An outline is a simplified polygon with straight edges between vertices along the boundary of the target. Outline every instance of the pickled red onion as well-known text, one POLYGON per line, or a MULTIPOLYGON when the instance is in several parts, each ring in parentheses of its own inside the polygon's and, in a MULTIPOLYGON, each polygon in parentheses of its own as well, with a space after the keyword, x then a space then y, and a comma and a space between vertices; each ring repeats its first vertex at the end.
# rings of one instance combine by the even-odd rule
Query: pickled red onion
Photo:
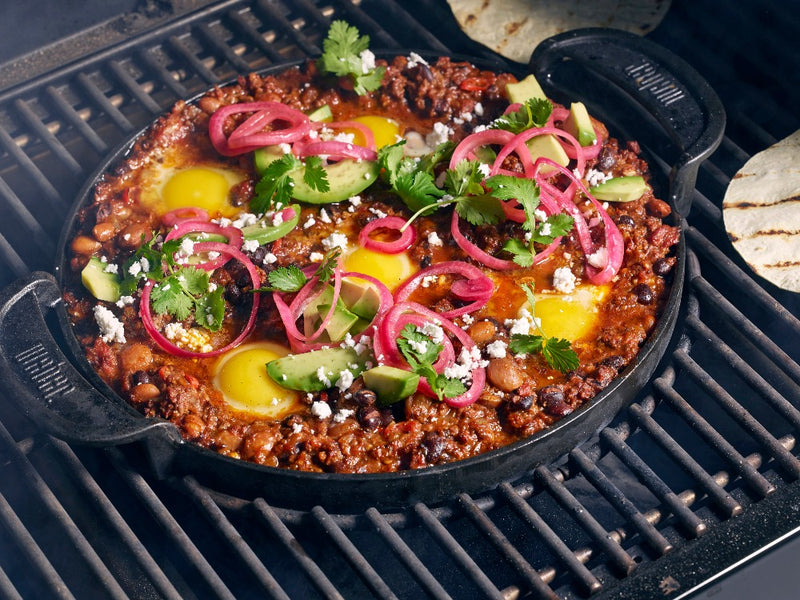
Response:
MULTIPOLYGON (((148 280, 143 288, 140 304, 140 317, 145 329, 160 348, 174 355, 185 358, 204 358, 217 356, 241 344, 250 333, 254 326, 260 302, 260 294, 252 294, 252 303, 248 319, 244 327, 237 337, 229 343, 222 347, 208 352, 196 352, 184 349, 174 344, 163 334, 157 328, 153 320, 150 304, 150 293, 155 284, 154 280, 148 280)), ((256 268, 246 255, 235 248, 225 244, 213 242, 203 242, 195 245, 199 251, 214 251, 228 256, 242 263, 248 272, 254 289, 260 287, 260 277, 256 268)))
POLYGON ((478 262, 494 269, 501 270, 509 270, 519 268, 519 265, 510 260, 499 259, 487 253, 475 245, 462 234, 459 228, 459 214, 454 210, 452 215, 451 224, 451 234, 453 238, 462 250, 469 256, 478 262))
MULTIPOLYGON (((196 220, 185 220, 175 225, 165 237, 165 241, 169 241, 173 239, 177 239, 192 233, 205 233, 218 234, 228 238, 228 243, 227 245, 237 250, 242 247, 243 235, 241 230, 233 226, 224 227, 214 223, 196 220)), ((222 254, 220 257, 212 259, 197 266, 206 270, 212 270, 220 267, 228 261, 222 254)), ((195 242, 193 250, 196 253, 199 249, 199 245, 207 242, 195 242)))
POLYGON ((478 310, 487 304, 494 290, 494 282, 478 268, 468 263, 461 261, 448 261, 431 266, 420 271, 406 281, 394 293, 395 302, 405 302, 427 277, 448 274, 460 275, 463 279, 458 279, 451 284, 451 292, 458 298, 471 302, 463 307, 438 313, 441 317, 449 319, 478 310))
POLYGON ((280 103, 272 102, 247 102, 224 106, 215 111, 209 120, 209 136, 213 146, 221 155, 232 156, 246 153, 268 145, 294 142, 304 137, 310 129, 309 119, 304 113, 280 103), (255 113, 236 128, 229 136, 225 136, 225 121, 229 116, 245 112, 255 113), (289 127, 268 132, 260 131, 263 127, 276 120, 287 121, 290 125, 289 127))
POLYGON ((514 138, 514 134, 509 131, 498 129, 488 129, 479 132, 470 134, 459 143, 454 150, 449 165, 449 169, 454 169, 457 164, 466 159, 474 159, 474 150, 480 147, 490 145, 503 145, 507 144, 514 138))
POLYGON ((162 216, 162 221, 165 225, 170 226, 176 225, 185 221, 210 221, 210 215, 206 210, 196 207, 182 207, 169 211, 162 216))
POLYGON ((416 238, 416 231, 414 227, 408 227, 404 229, 407 220, 394 216, 386 216, 374 220, 366 224, 359 233, 358 240, 360 245, 364 248, 387 254, 398 254, 408 249, 414 242, 416 238), (370 234, 378 229, 391 229, 399 231, 401 235, 398 239, 391 242, 385 242, 371 238, 370 234))
POLYGON ((333 140, 325 141, 308 141, 305 138, 294 143, 292 147, 292 151, 297 157, 302 158, 310 156, 325 156, 335 160, 348 159, 369 161, 373 161, 377 159, 377 154, 374 150, 347 142, 333 140))

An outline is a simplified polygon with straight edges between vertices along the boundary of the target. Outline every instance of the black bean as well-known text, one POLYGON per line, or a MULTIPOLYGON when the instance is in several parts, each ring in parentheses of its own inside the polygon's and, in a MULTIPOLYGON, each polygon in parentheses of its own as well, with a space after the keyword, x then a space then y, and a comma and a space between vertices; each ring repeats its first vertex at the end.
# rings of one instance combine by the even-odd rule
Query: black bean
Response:
POLYGON ((236 305, 241 304, 243 297, 243 293, 241 289, 238 285, 233 284, 226 286, 225 293, 225 297, 231 304, 236 305))
POLYGON ((365 406, 358 409, 357 417, 360 424, 366 429, 374 431, 380 427, 382 422, 382 418, 381 411, 374 406, 365 406))
POLYGON ((621 356, 617 355, 613 355, 605 358, 600 362, 601 365, 608 366, 618 370, 624 365, 625 361, 621 356))
POLYGON ((372 390, 366 389, 362 389, 355 392, 353 398, 359 406, 367 406, 374 405, 377 399, 376 395, 372 390))
POLYGON ((433 73, 427 65, 423 63, 419 63, 418 65, 421 73, 427 81, 433 81, 434 79, 433 73))
POLYGON ((151 383, 151 379, 150 375, 147 371, 141 370, 135 372, 132 376, 132 383, 134 387, 141 384, 151 383))
POLYGON ((632 217, 626 214, 621 214, 617 219, 617 224, 622 226, 626 226, 633 227, 635 223, 632 217))
POLYGON ((666 258, 661 258, 656 260, 652 268, 654 274, 658 276, 663 277, 670 273, 672 269, 672 265, 670 260, 666 258))
POLYGON ((268 252, 267 247, 262 245, 255 249, 252 253, 252 259, 254 263, 259 264, 263 264, 265 258, 268 252))
POLYGON ((612 168, 616 163, 616 159, 613 153, 609 151, 605 148, 602 149, 600 153, 597 164, 600 170, 606 171, 612 168))
POLYGON ((336 409, 340 398, 340 391, 338 387, 333 387, 325 390, 320 393, 320 400, 324 401, 330 404, 332 408, 336 409))
POLYGON ((395 407, 402 412, 402 404, 394 404, 393 407, 381 409, 380 413, 381 421, 381 426, 387 426, 395 420, 393 409, 395 407))
POLYGON ((654 295, 652 290, 650 286, 644 283, 642 283, 635 286, 632 291, 635 296, 640 304, 646 305, 650 305, 654 300, 654 295))
POLYGON ((563 392, 558 386, 548 386, 541 389, 538 394, 539 400, 548 414, 559 417, 564 416, 572 412, 573 408, 566 403, 563 392))
POLYGON ((424 269, 425 268, 429 267, 432 263, 432 256, 428 255, 424 255, 420 261, 420 267, 424 269))
POLYGON ((508 403, 508 409, 512 411, 521 411, 530 409, 532 407, 534 398, 530 395, 520 395, 516 394, 511 397, 508 403))
POLYGON ((446 446, 444 437, 439 433, 432 431, 427 431, 422 438, 420 444, 425 454, 426 459, 429 464, 435 463, 441 456, 446 446))

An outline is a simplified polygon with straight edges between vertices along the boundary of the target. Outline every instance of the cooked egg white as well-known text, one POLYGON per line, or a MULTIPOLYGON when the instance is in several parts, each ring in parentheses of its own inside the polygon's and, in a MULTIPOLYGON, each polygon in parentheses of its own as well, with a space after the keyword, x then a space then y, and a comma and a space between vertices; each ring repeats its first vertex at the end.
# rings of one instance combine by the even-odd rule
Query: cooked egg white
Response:
POLYGON ((288 354, 288 349, 278 344, 269 342, 257 342, 240 346, 221 357, 214 367, 214 386, 221 392, 226 403, 234 409, 249 413, 255 416, 279 419, 300 409, 299 393, 282 387, 267 374, 266 363, 288 354))
POLYGON ((139 181, 141 203, 161 215, 178 208, 195 207, 204 209, 213 217, 221 216, 232 217, 239 213, 241 209, 230 204, 229 199, 230 188, 245 178, 244 174, 230 169, 216 166, 195 165, 187 167, 166 166, 162 164, 154 164, 145 169, 139 181))
MULTIPOLYGON (((547 336, 566 339, 572 342, 579 340, 591 333, 597 323, 599 311, 598 307, 609 292, 609 286, 582 285, 577 287, 571 294, 543 293, 536 293, 535 315, 541 320, 541 328, 547 336)), ((529 305, 525 303, 525 307, 530 309, 529 305)))

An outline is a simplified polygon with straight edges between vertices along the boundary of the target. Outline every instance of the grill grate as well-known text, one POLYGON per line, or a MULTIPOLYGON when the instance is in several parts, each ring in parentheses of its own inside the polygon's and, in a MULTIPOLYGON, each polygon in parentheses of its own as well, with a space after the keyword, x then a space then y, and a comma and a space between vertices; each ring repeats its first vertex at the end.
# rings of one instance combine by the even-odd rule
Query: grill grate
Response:
MULTIPOLYGON (((721 15, 716 3, 675 0, 667 19, 650 37, 684 56, 709 79, 725 100, 730 124, 724 143, 701 171, 687 234, 692 251, 683 335, 648 392, 589 446, 575 450, 557 464, 538 467, 520 481, 475 498, 463 493, 436 506, 418 504, 402 512, 336 515, 319 506, 307 513, 219 495, 191 479, 158 482, 145 475, 134 450, 76 448, 39 432, 5 401, 0 406, 0 592, 4 597, 329 598, 352 597, 407 598, 495 598, 670 597, 684 592, 799 526, 800 468, 796 445, 800 424, 800 325, 797 298, 749 278, 739 258, 731 257, 718 205, 730 177, 749 156, 799 127, 798 117, 785 107, 798 105, 798 90, 776 73, 797 73, 797 56, 785 52, 766 32, 776 28, 789 39, 800 31, 800 21, 778 1, 741 3, 721 15), (753 32, 752 22, 760 25, 758 40, 741 49, 736 31, 753 32)), ((421 47, 436 51, 486 54, 458 33, 443 1, 417 2, 413 11, 393 0, 331 1, 227 0, 175 19, 97 53, 0 92, 0 284, 7 284, 33 269, 51 269, 58 235, 73 196, 106 154, 174 102, 244 72, 317 53, 330 19, 343 17, 371 35, 375 48, 421 47)))

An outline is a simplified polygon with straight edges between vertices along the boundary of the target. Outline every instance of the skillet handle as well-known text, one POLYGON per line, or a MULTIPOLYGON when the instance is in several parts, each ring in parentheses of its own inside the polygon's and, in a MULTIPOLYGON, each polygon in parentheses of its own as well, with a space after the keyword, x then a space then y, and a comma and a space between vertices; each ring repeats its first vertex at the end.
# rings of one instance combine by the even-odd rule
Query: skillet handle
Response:
MULTIPOLYGON (((587 28, 570 31, 548 38, 537 47, 531 57, 530 68, 543 86, 569 90, 583 97, 599 99, 605 108, 605 117, 616 123, 631 121, 631 99, 661 126, 673 148, 669 149, 659 148, 659 142, 653 142, 659 155, 678 153, 671 161, 670 186, 670 200, 682 216, 688 215, 699 166, 720 144, 725 128, 725 111, 720 99, 702 76, 676 55, 647 39, 624 31, 599 28, 587 28)), ((628 139, 641 139, 642 131, 635 131, 628 139)))
POLYGON ((61 301, 60 290, 53 277, 46 273, 37 272, 0 290, 0 384, 22 412, 49 433, 66 441, 97 445, 116 445, 141 439, 165 427, 173 428, 170 424, 144 418, 131 408, 100 393, 69 362, 51 333, 45 320, 46 311, 51 310, 61 301))

